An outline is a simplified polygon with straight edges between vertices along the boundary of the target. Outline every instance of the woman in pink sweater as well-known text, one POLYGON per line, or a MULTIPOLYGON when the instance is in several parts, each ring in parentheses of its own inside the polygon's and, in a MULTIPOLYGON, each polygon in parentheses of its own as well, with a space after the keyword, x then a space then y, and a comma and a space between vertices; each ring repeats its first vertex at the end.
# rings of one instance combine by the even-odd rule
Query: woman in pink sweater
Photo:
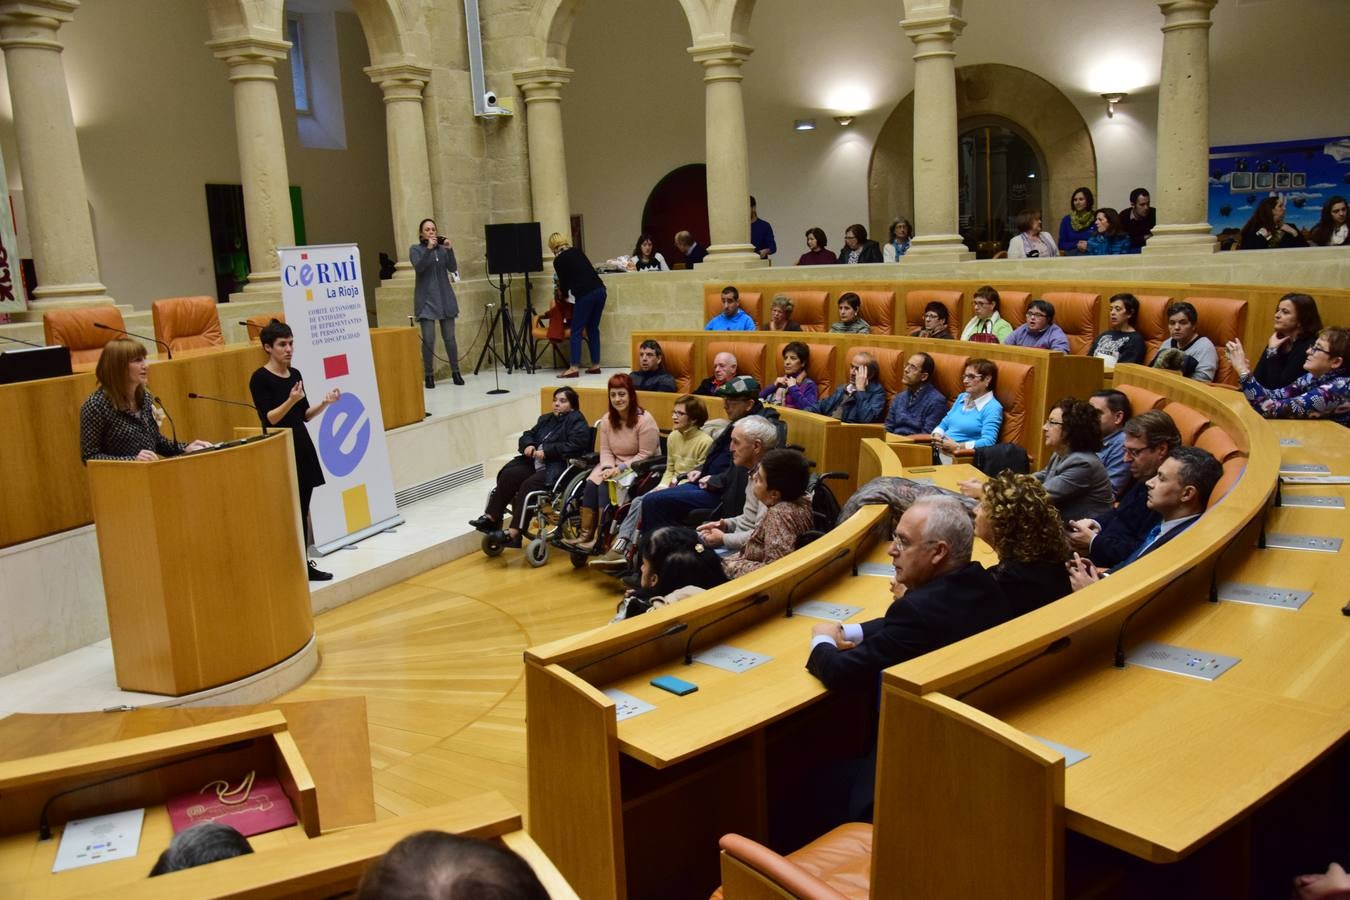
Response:
POLYGON ((742 549, 723 560, 723 568, 728 578, 734 578, 753 571, 792 552, 797 538, 813 527, 811 499, 807 494, 810 470, 809 463, 799 451, 780 448, 767 452, 751 476, 751 487, 756 497, 766 508, 766 512, 742 549))
POLYGON ((610 501, 606 480, 623 474, 632 464, 657 454, 659 450, 659 429, 653 417, 638 405, 634 383, 627 373, 612 375, 608 383, 609 408, 607 416, 601 419, 598 437, 600 460, 590 474, 584 487, 581 512, 580 536, 574 546, 581 551, 594 547, 599 509, 610 501))

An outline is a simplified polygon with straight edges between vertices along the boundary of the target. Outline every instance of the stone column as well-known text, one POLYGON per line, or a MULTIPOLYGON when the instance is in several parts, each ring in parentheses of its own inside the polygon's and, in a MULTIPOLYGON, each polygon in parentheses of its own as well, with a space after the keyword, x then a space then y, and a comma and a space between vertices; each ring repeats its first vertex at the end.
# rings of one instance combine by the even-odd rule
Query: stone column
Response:
POLYGON ((405 250, 419 240, 418 225, 421 219, 434 217, 430 170, 423 110, 423 92, 431 77, 430 68, 406 63, 367 67, 365 71, 383 91, 386 108, 386 129, 394 240, 397 262, 393 280, 410 281, 415 277, 405 250))
POLYGON ((525 100, 530 183, 533 214, 540 224, 544 261, 550 261, 554 257, 546 244, 550 234, 557 232, 571 240, 571 223, 561 109, 561 89, 569 83, 573 72, 571 68, 543 66, 514 73, 514 81, 521 90, 525 100))
POLYGON ((748 152, 742 89, 742 66, 754 49, 747 45, 728 40, 724 43, 697 45, 688 49, 693 59, 705 67, 705 148, 708 209, 711 240, 707 263, 753 266, 768 265, 755 252, 750 242, 748 152))
POLYGON ((40 285, 34 292, 34 309, 112 302, 100 280, 87 192, 61 54, 63 47, 57 38, 60 25, 71 20, 80 4, 74 0, 5 0, 0 3, 0 45, 4 55, 25 197, 29 235, 40 285))
POLYGON ((1208 219, 1209 87, 1209 58, 1208 33, 1211 26, 1210 13, 1217 0, 1156 0, 1164 16, 1162 60, 1158 110, 1157 179, 1153 195, 1159 221, 1143 251, 1150 254, 1211 253, 1218 248, 1208 219))
POLYGON ((250 271, 244 289, 244 293, 275 292, 281 290, 277 247, 296 244, 284 136, 276 87, 275 64, 287 58, 290 42, 254 37, 236 37, 209 41, 207 45, 226 65, 234 96, 235 119, 249 256, 250 271))
POLYGON ((965 27, 965 20, 946 12, 946 4, 940 9, 909 14, 900 24, 915 45, 914 96, 914 221, 916 235, 906 256, 960 260, 974 258, 962 241, 959 232, 958 173, 958 134, 954 42, 965 27))

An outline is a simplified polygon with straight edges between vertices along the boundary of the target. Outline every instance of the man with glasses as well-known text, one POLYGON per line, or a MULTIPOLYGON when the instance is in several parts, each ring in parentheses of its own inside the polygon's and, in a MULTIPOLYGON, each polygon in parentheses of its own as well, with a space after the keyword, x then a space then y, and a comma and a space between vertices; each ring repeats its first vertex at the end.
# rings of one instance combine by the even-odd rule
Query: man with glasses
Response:
POLYGON ((1151 409, 1132 418, 1124 426, 1123 455, 1133 481, 1121 498, 1114 512, 1101 519, 1080 519, 1070 522, 1068 536, 1073 549, 1099 567, 1110 568, 1128 557, 1137 549, 1161 518, 1158 513, 1149 507, 1147 482, 1155 476, 1162 462, 1182 444, 1174 420, 1164 412, 1151 409))
POLYGON ((935 367, 932 357, 928 353, 918 352, 910 356, 904 368, 902 378, 905 389, 897 393, 892 402, 885 421, 885 431, 899 435, 931 434, 946 413, 947 400, 931 382, 935 367))
POLYGON ((1124 459, 1124 424, 1133 416, 1128 396, 1119 390, 1109 389, 1092 394, 1088 402, 1098 411, 1102 438, 1102 448, 1097 454, 1107 471, 1115 495, 1118 500, 1132 483, 1129 463, 1124 459))

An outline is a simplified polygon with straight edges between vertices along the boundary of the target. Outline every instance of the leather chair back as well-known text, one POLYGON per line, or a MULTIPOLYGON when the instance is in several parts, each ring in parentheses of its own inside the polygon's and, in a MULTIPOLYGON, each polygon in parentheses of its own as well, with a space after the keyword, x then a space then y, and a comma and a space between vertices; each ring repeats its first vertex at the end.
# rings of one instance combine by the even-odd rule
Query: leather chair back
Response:
POLYGON ((1173 420, 1180 434, 1184 446, 1193 446, 1202 432, 1210 426, 1210 420, 1201 413, 1191 407, 1178 402, 1169 402, 1163 407, 1163 411, 1167 413, 1173 420))
MULTIPOLYGON (((808 376, 816 383, 818 394, 822 398, 828 395, 835 387, 834 376, 836 362, 840 349, 836 344, 806 343, 809 354, 807 369, 808 376)), ((782 346, 786 346, 786 342, 777 348, 778 357, 773 366, 772 370, 775 376, 783 374, 783 369, 781 352, 782 346)))
POLYGON ((996 360, 998 375, 995 394, 1003 408, 1004 414, 999 442, 1018 443, 1027 449, 1032 458, 1036 458, 1037 445, 1027 442, 1027 416, 1033 369, 1029 364, 1008 361, 996 360))
POLYGON ((859 314, 869 325, 871 334, 894 334, 895 300, 895 291, 857 291, 861 301, 859 314))
POLYGON ((949 328, 959 334, 961 319, 961 306, 964 293, 960 291, 930 290, 917 290, 906 293, 904 335, 923 327, 923 316, 925 307, 931 302, 940 302, 947 308, 949 328))
POLYGON ((951 402, 963 391, 962 375, 967 364, 971 358, 969 354, 935 353, 930 354, 934 361, 935 370, 932 381, 939 391, 951 402))
POLYGON ((762 341, 709 341, 706 346, 706 356, 707 374, 711 374, 712 361, 718 353, 729 352, 735 356, 737 361, 737 374, 754 376, 764 387, 766 380, 766 343, 762 341))
MULTIPOLYGON (((762 299, 762 293, 757 291, 740 291, 741 309, 754 319, 758 328, 762 328, 765 320, 762 299)), ((722 312, 720 288, 713 291, 705 291, 705 311, 703 325, 722 312)))
POLYGON ((1125 394, 1130 401, 1132 417, 1146 411, 1160 409, 1167 403, 1167 398, 1163 395, 1135 385, 1121 383, 1115 385, 1115 388, 1125 394))
MULTIPOLYGON (((827 301, 828 293, 822 290, 778 291, 793 301, 792 319, 799 324, 804 332, 825 332, 828 326, 827 301)), ((766 328, 769 320, 771 309, 766 305, 761 327, 766 328)))
POLYGON ((999 316, 1015 328, 1019 327, 1025 323, 1025 314, 1026 306, 1032 298, 1029 291, 999 290, 999 316))
MULTIPOLYGON (((1223 463, 1223 473, 1213 490, 1207 504, 1207 509, 1211 508, 1225 496, 1239 480, 1245 468, 1246 458, 1241 456, 1236 456, 1223 463)), ((1219 429, 1210 429, 1211 432, 1219 429)))
POLYGON ((1184 299, 1196 307, 1198 316, 1197 331, 1212 341, 1218 354, 1218 366, 1214 382, 1236 386, 1238 382, 1237 376, 1228 360, 1224 348, 1227 342, 1244 337, 1248 304, 1246 300, 1218 297, 1188 297, 1184 299))
MULTIPOLYGON (((675 380, 677 393, 682 394, 690 393, 701 379, 695 377, 694 354, 694 343, 690 341, 665 340, 661 342, 663 364, 665 369, 675 380)), ((633 368, 637 368, 636 359, 633 368)))
POLYGON ((284 311, 279 311, 275 313, 260 314, 248 317, 245 323, 250 342, 260 342, 260 331, 274 319, 284 323, 286 321, 284 311))
POLYGON ((1135 295, 1141 304, 1136 326, 1146 343, 1145 365, 1150 364, 1157 353, 1162 342, 1170 336, 1167 323, 1166 309, 1173 301, 1173 297, 1162 295, 1135 295))
POLYGON ((907 355, 904 350, 869 346, 858 346, 848 349, 849 358, 858 351, 867 351, 876 357, 880 371, 880 380, 889 401, 903 388, 903 368, 907 355))
POLYGON ((125 322, 119 310, 113 304, 48 311, 43 314, 44 339, 47 344, 66 346, 70 351, 72 368, 77 371, 89 371, 96 365, 103 348, 109 341, 123 336, 114 331, 100 329, 95 327, 97 323, 121 330, 125 329, 125 322))
POLYGON ((1068 339, 1071 353, 1077 355, 1086 355, 1098 333, 1098 318, 1101 299, 1099 294, 1080 292, 1050 292, 1043 295, 1044 299, 1052 304, 1056 311, 1055 322, 1065 333, 1068 339))
POLYGON ((173 351, 225 346, 215 299, 207 296, 169 298, 153 301, 152 314, 155 336, 173 351))
POLYGON ((1222 464, 1242 455, 1242 451, 1229 434, 1223 429, 1219 427, 1210 427, 1203 430, 1195 440, 1194 446, 1207 451, 1212 455, 1222 464))

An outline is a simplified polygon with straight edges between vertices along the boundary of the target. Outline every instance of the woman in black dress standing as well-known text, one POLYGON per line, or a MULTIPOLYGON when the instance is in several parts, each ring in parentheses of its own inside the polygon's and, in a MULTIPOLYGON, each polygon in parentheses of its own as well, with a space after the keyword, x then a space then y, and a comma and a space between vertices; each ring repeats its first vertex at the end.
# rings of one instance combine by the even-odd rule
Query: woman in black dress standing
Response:
MULTIPOLYGON (((260 332, 261 343, 268 354, 268 361, 252 374, 249 385, 253 403, 264 426, 291 428, 292 433, 302 521, 308 546, 312 539, 309 511, 313 490, 326 482, 314 445, 305 424, 338 399, 341 392, 336 388, 332 389, 317 406, 310 407, 305 396, 301 373, 290 365, 293 353, 293 331, 287 324, 274 319, 260 332)), ((326 581, 334 577, 329 573, 320 571, 312 559, 308 561, 309 581, 326 581)))
POLYGON ((559 378, 579 378, 583 332, 588 342, 592 364, 587 370, 587 374, 599 374, 601 344, 599 327, 607 295, 605 286, 584 254, 559 233, 555 232, 548 239, 549 248, 555 255, 553 262, 559 290, 564 297, 570 293, 575 303, 571 327, 572 328, 570 366, 559 378))

